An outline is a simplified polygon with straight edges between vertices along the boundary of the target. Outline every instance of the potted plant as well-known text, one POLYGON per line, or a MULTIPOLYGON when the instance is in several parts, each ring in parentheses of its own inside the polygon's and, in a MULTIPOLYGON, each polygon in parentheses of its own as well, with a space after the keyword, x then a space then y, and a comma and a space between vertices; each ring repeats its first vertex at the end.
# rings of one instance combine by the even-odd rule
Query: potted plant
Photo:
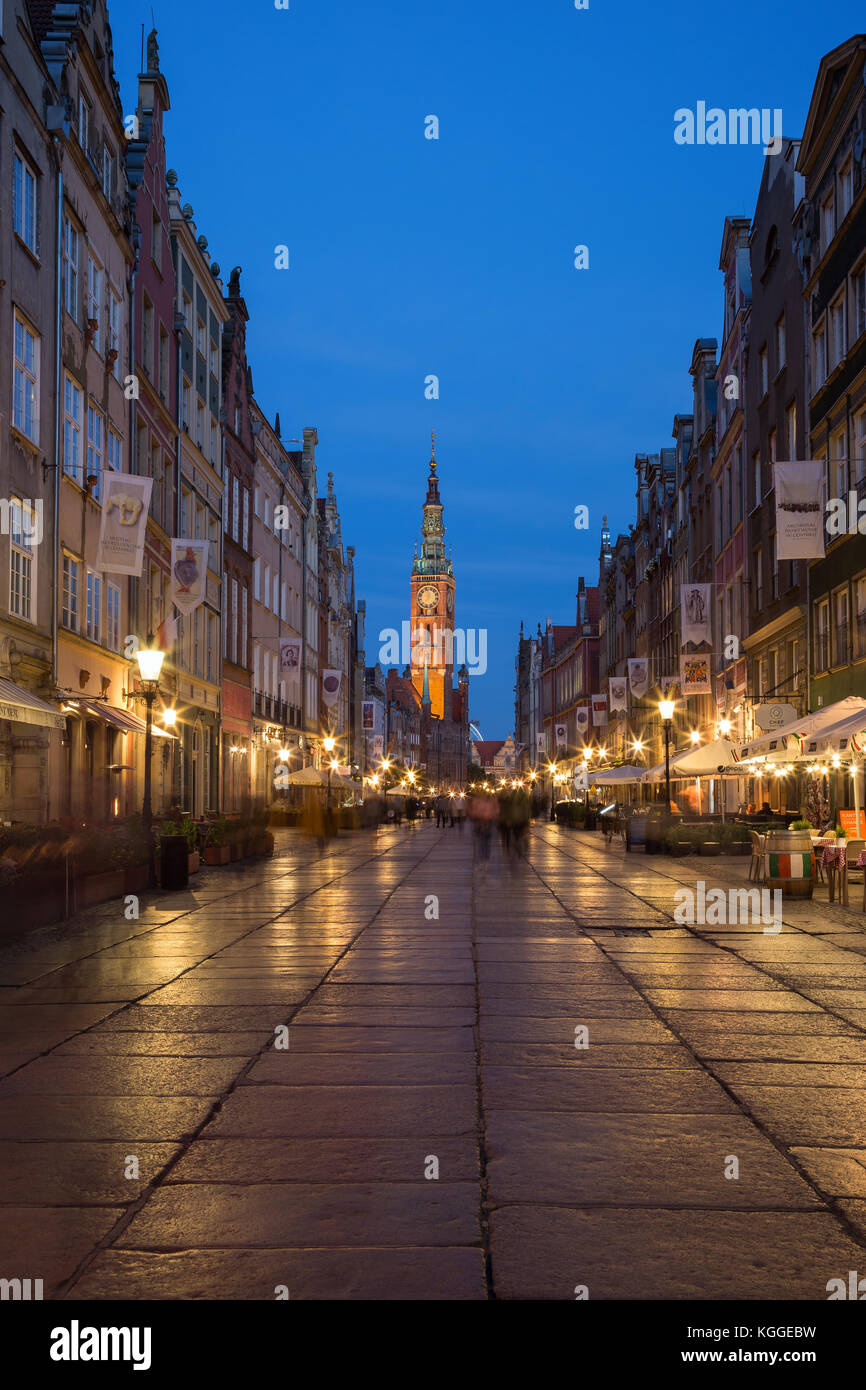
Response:
POLYGON ((835 834, 837 841, 845 841, 848 837, 848 832, 841 824, 837 824, 835 828, 835 834))
POLYGON ((230 862, 231 854, 230 846, 226 841, 227 824, 224 817, 219 817, 218 819, 210 823, 207 828, 204 853, 205 857, 205 863, 211 866, 221 866, 230 862))

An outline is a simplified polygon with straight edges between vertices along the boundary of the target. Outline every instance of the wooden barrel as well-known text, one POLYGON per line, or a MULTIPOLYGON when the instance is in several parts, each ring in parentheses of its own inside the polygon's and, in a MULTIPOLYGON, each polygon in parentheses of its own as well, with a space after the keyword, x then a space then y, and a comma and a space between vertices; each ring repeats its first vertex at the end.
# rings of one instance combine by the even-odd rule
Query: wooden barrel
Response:
POLYGON ((766 873, 765 886, 771 890, 780 889, 784 896, 811 898, 816 871, 813 848, 808 831, 776 830, 767 832, 765 848, 766 862, 766 873))

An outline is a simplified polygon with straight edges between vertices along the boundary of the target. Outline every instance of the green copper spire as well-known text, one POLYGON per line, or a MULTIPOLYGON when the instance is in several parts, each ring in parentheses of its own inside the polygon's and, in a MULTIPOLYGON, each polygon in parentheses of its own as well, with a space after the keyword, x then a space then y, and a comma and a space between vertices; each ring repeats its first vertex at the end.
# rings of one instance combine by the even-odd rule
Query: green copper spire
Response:
POLYGON ((429 676, 427 663, 425 660, 422 694, 422 705, 426 703, 428 706, 431 702, 429 686, 429 676))

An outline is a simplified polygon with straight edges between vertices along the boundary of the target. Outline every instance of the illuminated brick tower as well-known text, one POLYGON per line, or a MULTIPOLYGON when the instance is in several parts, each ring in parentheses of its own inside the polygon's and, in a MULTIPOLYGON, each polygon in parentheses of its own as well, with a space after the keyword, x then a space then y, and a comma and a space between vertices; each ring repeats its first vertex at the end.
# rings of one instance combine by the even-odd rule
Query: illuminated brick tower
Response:
POLYGON ((453 644, 450 638, 454 625, 454 578, 451 560, 445 556, 443 510, 439 494, 435 454, 435 431, 433 431, 428 489, 423 509, 421 552, 415 554, 411 578, 412 683, 422 700, 429 698, 432 717, 452 720, 453 660, 453 644))

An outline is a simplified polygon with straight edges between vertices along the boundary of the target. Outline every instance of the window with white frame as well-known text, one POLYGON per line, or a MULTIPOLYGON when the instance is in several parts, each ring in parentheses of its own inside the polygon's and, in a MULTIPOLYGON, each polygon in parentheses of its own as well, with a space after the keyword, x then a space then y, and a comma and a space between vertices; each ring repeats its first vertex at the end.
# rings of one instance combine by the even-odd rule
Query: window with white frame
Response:
POLYGON ((120 435, 110 427, 108 431, 107 448, 107 467, 114 471, 122 471, 122 440, 120 435))
POLYGON ((839 178, 839 222, 843 220, 853 203, 853 163, 850 156, 840 171, 839 178))
POLYGON ((248 589, 245 583, 242 587, 241 597, 242 601, 241 608, 241 630, 240 653, 240 664, 246 668, 248 661, 248 589))
POLYGON ((154 353, 155 349, 154 336, 154 307, 146 295, 143 300, 142 327, 142 360, 141 365, 152 380, 154 376, 154 353))
POLYGON ((853 582, 854 612, 854 659, 860 659, 866 656, 866 575, 861 575, 853 582))
POLYGON ((200 450, 203 450, 205 441, 204 437, 205 421, 205 412, 204 407, 200 400, 197 400, 196 407, 196 443, 200 450))
POLYGON ((820 388, 826 379, 827 373, 827 360, 825 324, 823 318, 820 324, 813 334, 813 382, 812 386, 813 392, 820 388))
POLYGON ((188 332, 191 332, 192 322, 192 301, 189 295, 183 290, 181 302, 181 311, 185 327, 188 332))
POLYGON ((79 257, 80 243, 79 232, 67 216, 64 221, 63 248, 63 286, 65 310, 77 324, 79 320, 79 257))
POLYGON ((859 484, 866 476, 866 409, 859 412, 854 418, 854 454, 852 474, 853 479, 859 484))
POLYGON ((190 384, 184 376, 182 384, 181 400, 182 406, 182 424, 184 429, 188 432, 189 428, 191 391, 190 384))
POLYGON ((845 318, 845 295, 843 289, 830 306, 829 313, 829 358, 828 367, 831 371, 843 360, 846 351, 845 318))
POLYGON ((263 520, 266 527, 270 527, 270 499, 268 495, 265 495, 264 500, 264 511, 263 520))
POLYGON ((38 179, 35 170, 23 154, 16 149, 13 155, 13 227, 16 234, 34 255, 38 254, 37 249, 37 201, 38 179))
POLYGON ((64 379, 64 424, 63 447, 63 471, 80 483, 82 482, 82 461, 81 446, 83 399, 83 392, 70 376, 66 375, 64 379))
POLYGON ((851 335, 852 345, 866 330, 866 260, 864 260, 851 277, 852 281, 851 308, 852 312, 851 335))
POLYGON ((61 620, 63 626, 77 632, 80 624, 80 562, 68 553, 64 551, 62 565, 62 597, 61 620))
POLYGON ((242 545, 245 550, 249 549, 248 538, 249 540, 249 488, 243 488, 243 526, 242 545))
POLYGON ((261 561, 260 557, 256 557, 253 562, 253 593, 255 601, 261 601, 261 561))
POLYGON ((831 474, 832 496, 839 498, 847 498, 848 484, 848 476, 845 430, 841 429, 831 438, 831 474))
POLYGON ((835 207, 834 196, 832 191, 821 205, 820 217, 821 255, 825 255, 835 233, 835 207))
POLYGON ((224 571, 221 596, 222 647, 222 653, 223 659, 228 659, 228 615, 230 591, 228 571, 224 571))
POLYGON ((795 400, 787 408, 785 414, 787 459, 794 462, 797 458, 797 409, 795 400))
POLYGON ((90 151, 92 109, 91 103, 83 88, 79 88, 78 137, 81 148, 89 155, 90 151))
POLYGON ((211 375, 218 378, 219 374, 217 370, 217 361, 218 347, 216 342, 211 337, 209 347, 209 365, 211 375))
POLYGON ((263 586, 262 601, 265 608, 270 608, 271 604, 270 599, 270 567, 265 563, 263 573, 263 586))
POLYGON ((775 333, 776 353, 776 371, 777 373, 786 365, 786 339, 785 316, 783 313, 776 323, 775 333))
POLYGON ((16 310, 14 316, 13 339, 13 397, 12 420, 13 427, 34 444, 39 444, 39 393, 40 371, 40 338, 16 310))
POLYGON ((234 475, 232 481, 232 535, 235 542, 239 542, 240 528, 240 488, 238 476, 234 475))
POLYGON ((9 578, 9 613, 30 623, 36 621, 36 598, 35 587, 37 570, 34 565, 34 549, 40 538, 38 515, 31 504, 14 497, 10 499, 9 516, 10 571, 9 578))
POLYGON ((201 318, 196 316, 195 342, 196 350, 198 354, 204 357, 205 353, 205 326, 201 318))
POLYGON ((115 152, 107 142, 103 148, 103 162, 102 179, 103 193, 109 203, 113 203, 116 187, 116 174, 117 166, 115 152))
POLYGON ((88 570, 86 577, 86 636, 91 640, 98 643, 101 639, 101 576, 93 571, 88 570))
POLYGON ((107 580, 106 587, 106 646, 114 651, 120 651, 120 588, 114 583, 107 580))
POLYGON ((849 610, 848 605, 849 601, 848 584, 834 591, 832 596, 833 618, 832 647, 832 665, 844 665, 849 659, 849 610))
POLYGON ((206 678, 210 681, 215 681, 215 642, 216 620, 213 614, 208 613, 207 618, 207 641, 206 664, 206 678))
POLYGON ((253 504, 254 510, 254 515, 257 517, 261 517, 262 513, 261 508, 261 488, 257 484, 254 489, 254 500, 253 504))
POLYGON ((109 286, 108 297, 108 350, 115 353, 113 368, 113 374, 118 382, 121 378, 121 345, 122 301, 111 286, 109 286))
POLYGON ((152 218, 151 243, 151 261, 161 273, 163 254, 163 232, 162 223, 157 211, 153 209, 152 218))
POLYGON ((231 628, 231 659, 236 665, 238 660, 238 633, 239 629, 238 616, 238 583, 237 578, 232 577, 231 628))
POLYGON ((829 636, 829 601, 826 597, 814 603, 813 643, 814 649, 814 670, 819 671, 827 670, 830 663, 829 636))
POLYGON ((104 420, 101 410, 90 401, 88 407, 87 442, 87 476, 95 478, 91 495, 98 499, 101 488, 101 477, 103 465, 104 439, 104 420))
POLYGON ((103 272, 101 266, 93 257, 88 256, 88 274, 86 314, 88 325, 92 330, 91 344, 96 352, 102 356, 102 326, 101 317, 103 297, 103 272))

